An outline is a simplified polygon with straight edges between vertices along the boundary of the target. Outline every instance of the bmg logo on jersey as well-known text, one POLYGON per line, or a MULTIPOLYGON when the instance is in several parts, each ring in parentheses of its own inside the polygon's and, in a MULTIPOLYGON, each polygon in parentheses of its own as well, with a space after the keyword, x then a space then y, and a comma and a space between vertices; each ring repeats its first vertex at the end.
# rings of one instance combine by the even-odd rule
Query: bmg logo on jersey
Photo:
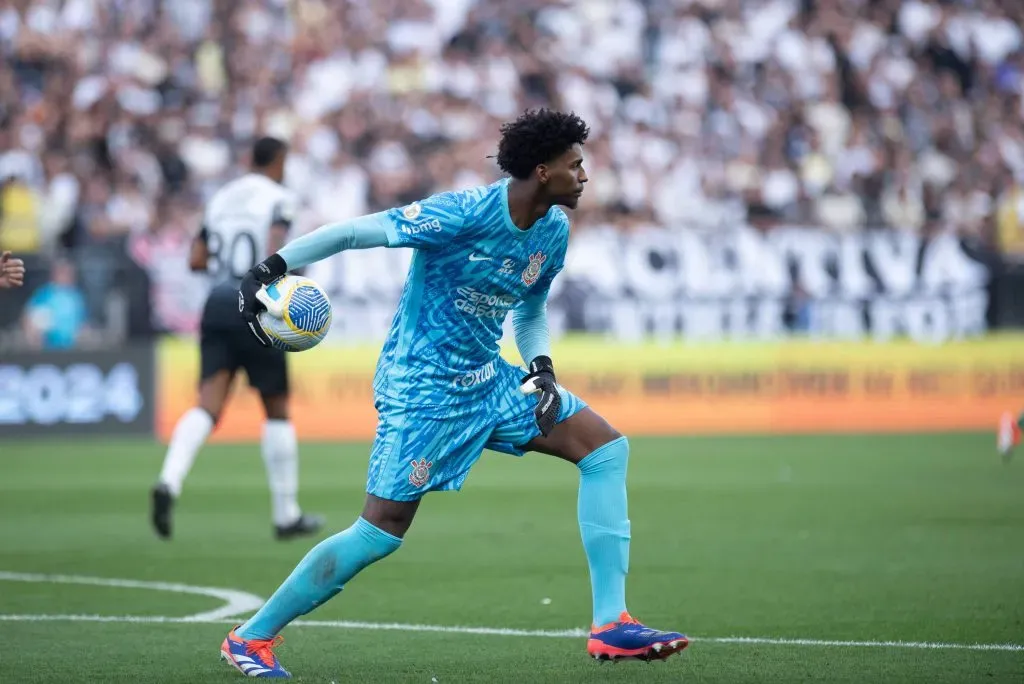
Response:
POLYGON ((480 368, 465 373, 457 377, 453 383, 456 387, 467 388, 475 386, 487 382, 496 376, 496 362, 492 361, 480 368))
POLYGON ((460 287, 457 291, 459 298, 455 300, 455 306, 459 311, 482 318, 503 319, 506 314, 518 301, 514 295, 498 295, 484 293, 469 287, 460 287))
POLYGON ((428 231, 439 232, 442 230, 442 226, 437 218, 431 218, 416 224, 402 224, 401 231, 408 235, 414 235, 428 231))

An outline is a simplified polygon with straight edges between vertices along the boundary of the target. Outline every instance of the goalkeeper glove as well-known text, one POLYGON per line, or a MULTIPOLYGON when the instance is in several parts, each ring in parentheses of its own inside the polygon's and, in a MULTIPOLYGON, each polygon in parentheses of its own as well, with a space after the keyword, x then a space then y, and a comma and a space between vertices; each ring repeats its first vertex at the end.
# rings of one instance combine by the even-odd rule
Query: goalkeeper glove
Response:
POLYGON ((524 395, 539 394, 539 398, 534 413, 538 427, 542 435, 546 437, 550 434, 558 420, 561 412, 561 398, 557 387, 552 360, 546 356, 538 356, 529 364, 530 373, 523 378, 520 390, 524 395))
POLYGON ((287 271, 287 264, 279 254, 274 254, 252 268, 243 277, 238 290, 238 300, 239 312, 260 344, 266 347, 272 346, 269 339, 257 320, 257 314, 267 308, 257 295, 261 289, 282 277, 287 271))

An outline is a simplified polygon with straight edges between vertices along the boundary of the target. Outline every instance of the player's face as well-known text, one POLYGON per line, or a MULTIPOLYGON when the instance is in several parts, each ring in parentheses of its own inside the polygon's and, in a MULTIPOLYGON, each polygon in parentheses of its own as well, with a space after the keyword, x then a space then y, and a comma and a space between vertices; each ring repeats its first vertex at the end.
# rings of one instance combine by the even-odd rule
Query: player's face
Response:
POLYGON ((283 184, 285 172, 287 154, 287 150, 282 150, 274 161, 270 168, 270 177, 279 184, 283 184))
POLYGON ((546 175, 545 188, 553 203, 575 209, 578 204, 588 177, 583 167, 582 145, 575 144, 550 164, 542 167, 546 175))

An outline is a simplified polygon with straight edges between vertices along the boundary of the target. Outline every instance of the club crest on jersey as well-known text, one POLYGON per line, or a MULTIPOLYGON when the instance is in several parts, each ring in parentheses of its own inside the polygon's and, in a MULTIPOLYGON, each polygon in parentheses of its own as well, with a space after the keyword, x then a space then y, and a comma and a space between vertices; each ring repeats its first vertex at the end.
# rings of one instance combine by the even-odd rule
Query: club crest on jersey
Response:
POLYGON ((422 210, 420 205, 418 202, 414 202, 402 210, 402 214, 404 218, 411 221, 416 219, 420 215, 422 210))
POLYGON ((539 251, 529 256, 529 262, 522 274, 522 281, 528 286, 532 286, 537 280, 541 272, 541 268, 547 257, 539 251))
POLYGON ((425 458, 418 461, 413 460, 411 464, 413 469, 409 477, 410 483, 415 487, 422 487, 429 481, 430 471, 433 463, 425 458))

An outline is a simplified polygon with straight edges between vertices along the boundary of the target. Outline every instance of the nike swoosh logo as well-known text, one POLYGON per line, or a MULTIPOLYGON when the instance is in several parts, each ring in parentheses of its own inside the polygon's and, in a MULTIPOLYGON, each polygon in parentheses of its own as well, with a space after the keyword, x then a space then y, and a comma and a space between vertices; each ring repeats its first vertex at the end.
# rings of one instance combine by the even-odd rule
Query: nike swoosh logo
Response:
POLYGON ((478 255, 474 253, 469 256, 469 261, 473 262, 476 261, 487 261, 492 260, 492 257, 478 255))

